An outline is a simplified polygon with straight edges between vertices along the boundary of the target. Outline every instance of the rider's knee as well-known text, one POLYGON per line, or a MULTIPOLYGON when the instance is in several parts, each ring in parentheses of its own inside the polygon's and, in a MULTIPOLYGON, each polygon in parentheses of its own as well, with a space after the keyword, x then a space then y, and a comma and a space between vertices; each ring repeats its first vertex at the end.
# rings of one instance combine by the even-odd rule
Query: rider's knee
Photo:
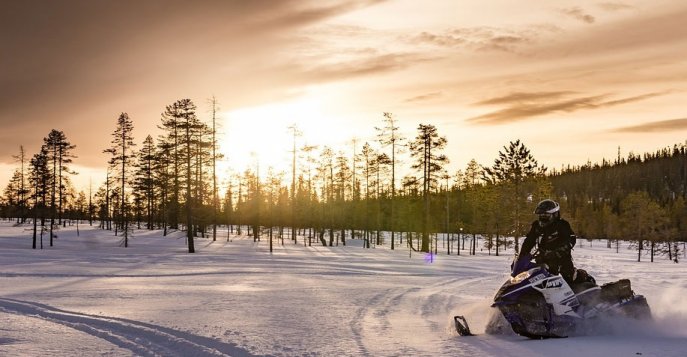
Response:
POLYGON ((588 274, 586 270, 582 269, 575 269, 575 270, 572 277, 572 281, 575 283, 581 283, 585 282, 596 283, 594 278, 590 275, 588 274))

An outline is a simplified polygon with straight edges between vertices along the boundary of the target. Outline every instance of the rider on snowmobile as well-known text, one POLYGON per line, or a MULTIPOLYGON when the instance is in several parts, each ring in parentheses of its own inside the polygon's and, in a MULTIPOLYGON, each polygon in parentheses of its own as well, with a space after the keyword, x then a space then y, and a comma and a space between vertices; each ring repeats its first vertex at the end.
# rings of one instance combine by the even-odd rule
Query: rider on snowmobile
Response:
POLYGON ((574 283, 595 282, 584 270, 575 268, 572 261, 571 251, 576 242, 576 237, 570 226, 569 222, 560 217, 560 204, 550 199, 546 199, 538 203, 534 212, 539 218, 532 223, 530 230, 527 234, 522 246, 519 256, 531 255, 533 249, 536 245, 538 250, 534 260, 539 264, 546 264, 552 274, 561 274, 571 287, 574 283))

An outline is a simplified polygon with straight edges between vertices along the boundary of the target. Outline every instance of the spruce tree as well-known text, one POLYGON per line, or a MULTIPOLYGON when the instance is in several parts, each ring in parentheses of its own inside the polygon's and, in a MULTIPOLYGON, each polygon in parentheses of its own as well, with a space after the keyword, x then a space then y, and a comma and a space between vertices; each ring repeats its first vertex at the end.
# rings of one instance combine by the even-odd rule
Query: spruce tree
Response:
MULTIPOLYGON (((525 209, 526 193, 523 186, 526 181, 544 175, 546 171, 546 167, 540 166, 529 150, 519 139, 514 142, 510 142, 508 147, 504 147, 504 151, 499 151, 499 155, 492 167, 485 167, 483 171, 483 179, 487 182, 498 186, 499 189, 505 190, 503 196, 507 201, 498 203, 506 209, 510 211, 510 220, 506 223, 510 226, 504 231, 513 231, 515 236, 515 250, 519 251, 519 237, 524 234, 524 221, 531 213, 525 209)), ((507 227, 501 227, 502 230, 507 227)))

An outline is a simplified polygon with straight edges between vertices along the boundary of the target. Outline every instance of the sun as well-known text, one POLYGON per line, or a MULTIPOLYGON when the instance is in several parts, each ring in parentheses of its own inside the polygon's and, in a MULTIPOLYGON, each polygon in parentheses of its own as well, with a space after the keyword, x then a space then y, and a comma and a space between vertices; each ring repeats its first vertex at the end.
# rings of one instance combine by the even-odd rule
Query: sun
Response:
MULTIPOLYGON (((296 138, 296 150, 298 151, 306 145, 317 147, 315 154, 325 146, 329 147, 336 153, 343 152, 347 155, 351 155, 356 147, 358 151, 366 141, 376 140, 374 125, 371 121, 378 118, 378 114, 351 110, 351 106, 336 87, 319 86, 311 88, 300 96, 286 101, 272 102, 256 106, 246 107, 219 113, 222 127, 218 145, 224 158, 218 166, 217 174, 221 182, 225 183, 233 175, 242 173, 248 170, 255 171, 259 170, 260 177, 264 179, 270 169, 275 173, 284 172, 288 184, 291 176, 294 138, 291 127, 295 126, 300 133, 296 138)), ((297 161, 297 170, 305 163, 297 161)))
POLYGON ((241 173, 248 169, 252 171, 260 170, 260 176, 265 177, 269 167, 276 172, 290 172, 292 166, 293 132, 290 127, 295 126, 301 134, 296 139, 297 148, 302 147, 308 140, 303 134, 306 127, 308 132, 327 132, 319 128, 324 121, 325 115, 322 111, 322 102, 314 98, 303 97, 296 100, 285 102, 272 103, 220 113, 223 120, 223 134, 219 141, 220 150, 224 156, 224 161, 222 165, 223 172, 218 171, 218 176, 226 176, 228 172, 241 173))

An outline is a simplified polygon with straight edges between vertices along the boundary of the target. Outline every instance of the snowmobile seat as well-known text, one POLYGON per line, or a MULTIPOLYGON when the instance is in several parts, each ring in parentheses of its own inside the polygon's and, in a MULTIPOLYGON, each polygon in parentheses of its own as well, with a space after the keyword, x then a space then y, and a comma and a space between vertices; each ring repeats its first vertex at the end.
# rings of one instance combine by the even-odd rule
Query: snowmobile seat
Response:
POLYGON ((571 286, 571 288, 575 294, 579 294, 584 293, 588 290, 593 290, 591 289, 598 290, 593 288, 600 288, 595 283, 584 281, 586 282, 574 283, 571 286))
POLYGON ((635 295, 631 288, 631 284, 629 279, 622 279, 615 282, 607 283, 601 286, 601 298, 605 301, 616 301, 628 298, 631 298, 635 295))
POLYGON ((574 284, 572 288, 576 295, 579 301, 583 305, 594 305, 599 299, 601 293, 601 289, 598 285, 588 282, 574 284))

